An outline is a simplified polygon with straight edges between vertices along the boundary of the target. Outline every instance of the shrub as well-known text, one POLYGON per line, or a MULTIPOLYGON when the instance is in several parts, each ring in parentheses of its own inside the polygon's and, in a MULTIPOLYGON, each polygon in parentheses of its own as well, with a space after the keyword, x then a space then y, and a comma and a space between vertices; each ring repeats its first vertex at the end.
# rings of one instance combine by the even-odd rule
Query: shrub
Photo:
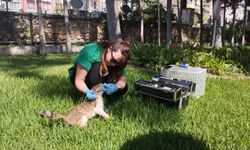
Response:
POLYGON ((174 64, 177 62, 183 62, 187 63, 192 66, 197 66, 207 68, 210 73, 216 74, 220 74, 224 72, 238 72, 243 73, 243 67, 248 66, 248 56, 250 51, 243 47, 237 47, 237 49, 232 48, 208 49, 204 49, 201 52, 201 48, 189 44, 182 48, 176 48, 168 49, 163 46, 159 46, 152 44, 141 44, 136 42, 132 42, 133 51, 132 64, 138 66, 142 67, 146 67, 149 69, 154 69, 155 71, 159 71, 161 67, 170 64, 174 64))

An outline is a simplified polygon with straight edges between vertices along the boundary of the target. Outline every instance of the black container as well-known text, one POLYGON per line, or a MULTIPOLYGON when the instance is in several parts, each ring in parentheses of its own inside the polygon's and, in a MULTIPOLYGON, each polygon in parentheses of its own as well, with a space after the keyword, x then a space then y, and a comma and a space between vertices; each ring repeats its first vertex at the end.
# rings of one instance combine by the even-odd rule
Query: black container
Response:
POLYGON ((153 81, 137 80, 134 84, 135 89, 137 92, 137 93, 161 100, 166 101, 177 103, 178 103, 178 108, 187 107, 189 101, 189 97, 190 89, 189 87, 183 84, 180 85, 180 82, 171 80, 165 80, 153 81))

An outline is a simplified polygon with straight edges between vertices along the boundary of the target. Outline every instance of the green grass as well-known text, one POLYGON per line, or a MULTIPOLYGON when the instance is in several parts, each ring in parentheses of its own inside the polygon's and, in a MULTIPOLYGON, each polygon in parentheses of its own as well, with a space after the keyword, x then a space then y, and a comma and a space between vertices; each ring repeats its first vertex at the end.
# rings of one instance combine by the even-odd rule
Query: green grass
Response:
POLYGON ((250 79, 241 80, 237 80, 217 78, 208 78, 206 85, 206 95, 198 100, 191 98, 188 107, 185 109, 178 110, 163 104, 160 104, 145 98, 137 97, 133 88, 133 82, 138 79, 149 79, 153 73, 148 71, 137 69, 129 67, 127 73, 129 86, 130 85, 128 94, 113 102, 106 99, 106 108, 108 112, 114 119, 106 121, 101 118, 96 117, 89 121, 86 129, 82 130, 77 127, 70 126, 62 121, 52 121, 48 119, 41 118, 38 114, 39 111, 46 108, 52 111, 65 113, 80 102, 81 95, 74 90, 67 77, 67 70, 71 65, 75 55, 55 55, 51 54, 46 57, 0 57, 0 130, 1 136, 0 150, 33 149, 101 149, 107 150, 122 149, 190 149, 232 149, 243 150, 250 149, 250 101, 250 79))

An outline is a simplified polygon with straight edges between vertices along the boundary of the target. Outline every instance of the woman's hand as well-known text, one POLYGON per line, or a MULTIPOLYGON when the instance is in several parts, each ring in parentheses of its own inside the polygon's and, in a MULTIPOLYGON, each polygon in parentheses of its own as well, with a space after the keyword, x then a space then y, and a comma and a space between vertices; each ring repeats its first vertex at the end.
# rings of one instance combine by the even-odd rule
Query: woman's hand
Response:
POLYGON ((88 100, 92 100, 96 99, 96 95, 93 90, 88 89, 83 92, 85 93, 88 100))
POLYGON ((104 83, 103 86, 102 90, 105 92, 106 92, 107 95, 110 95, 117 91, 118 87, 117 88, 117 84, 113 83, 104 83))

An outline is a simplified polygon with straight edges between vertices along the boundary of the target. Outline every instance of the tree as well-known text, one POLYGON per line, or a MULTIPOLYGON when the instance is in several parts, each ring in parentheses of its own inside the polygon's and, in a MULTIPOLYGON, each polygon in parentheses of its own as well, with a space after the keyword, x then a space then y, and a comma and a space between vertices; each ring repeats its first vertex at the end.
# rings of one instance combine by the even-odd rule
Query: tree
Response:
POLYGON ((200 0, 200 45, 202 49, 203 47, 203 0, 200 0))
POLYGON ((128 22, 128 14, 132 12, 131 8, 129 7, 127 3, 129 2, 126 1, 124 2, 123 3, 121 8, 122 12, 122 16, 126 22, 127 20, 128 22))
POLYGON ((213 37, 212 46, 217 48, 222 47, 221 34, 221 17, 220 13, 221 9, 221 1, 219 0, 214 0, 213 3, 213 21, 214 19, 213 28, 214 28, 213 31, 213 37))
POLYGON ((223 21, 222 34, 222 45, 224 48, 225 44, 225 34, 226 20, 226 9, 228 4, 228 0, 223 0, 224 7, 223 14, 223 21))
POLYGON ((144 16, 143 12, 144 6, 144 1, 142 0, 140 0, 140 4, 139 2, 140 6, 140 28, 141 30, 140 31, 141 43, 144 43, 144 16))
POLYGON ((118 40, 122 40, 121 30, 120 26, 119 15, 120 4, 121 4, 120 0, 106 0, 107 16, 108 32, 109 40, 111 41, 118 40))
MULTIPOLYGON (((232 28, 231 44, 231 46, 235 46, 235 22, 236 12, 237 6, 233 4, 232 6, 233 12, 232 11, 233 15, 232 28)), ((233 3, 235 2, 234 0, 233 3)))
POLYGON ((247 21, 248 17, 247 19, 248 14, 247 11, 247 7, 250 3, 248 0, 245 0, 244 9, 244 15, 243 26, 242 41, 242 43, 243 47, 246 43, 245 36, 246 31, 247 21))
POLYGON ((171 25, 171 21, 172 7, 172 0, 167 0, 167 37, 166 35, 167 41, 167 48, 169 48, 171 44, 171 38, 172 31, 171 27, 172 29, 171 25))
POLYGON ((232 28, 231 32, 232 30, 231 42, 231 46, 235 46, 235 36, 236 28, 235 27, 236 23, 236 19, 235 21, 236 17, 236 9, 237 9, 239 5, 242 0, 230 0, 229 3, 229 4, 231 7, 233 11, 232 13, 233 15, 232 28))
POLYGON ((158 14, 157 12, 158 18, 158 44, 160 47, 161 43, 161 33, 160 35, 161 31, 161 28, 160 24, 161 26, 161 21, 160 16, 161 18, 160 9, 160 0, 158 0, 157 3, 157 8, 158 12, 157 10, 158 14))
POLYGON ((44 26, 42 14, 41 0, 37 0, 37 12, 39 24, 39 34, 40 44, 38 54, 41 55, 45 55, 47 54, 46 49, 46 43, 44 30, 44 26))
POLYGON ((182 47, 182 25, 181 27, 182 23, 182 5, 181 7, 182 2, 181 4, 182 0, 178 0, 177 2, 178 16, 178 42, 182 47))
POLYGON ((69 20, 68 9, 67 0, 64 0, 64 15, 65 19, 64 17, 65 25, 66 39, 66 44, 67 42, 66 46, 67 44, 67 52, 72 52, 71 42, 70 38, 69 25, 69 20))

